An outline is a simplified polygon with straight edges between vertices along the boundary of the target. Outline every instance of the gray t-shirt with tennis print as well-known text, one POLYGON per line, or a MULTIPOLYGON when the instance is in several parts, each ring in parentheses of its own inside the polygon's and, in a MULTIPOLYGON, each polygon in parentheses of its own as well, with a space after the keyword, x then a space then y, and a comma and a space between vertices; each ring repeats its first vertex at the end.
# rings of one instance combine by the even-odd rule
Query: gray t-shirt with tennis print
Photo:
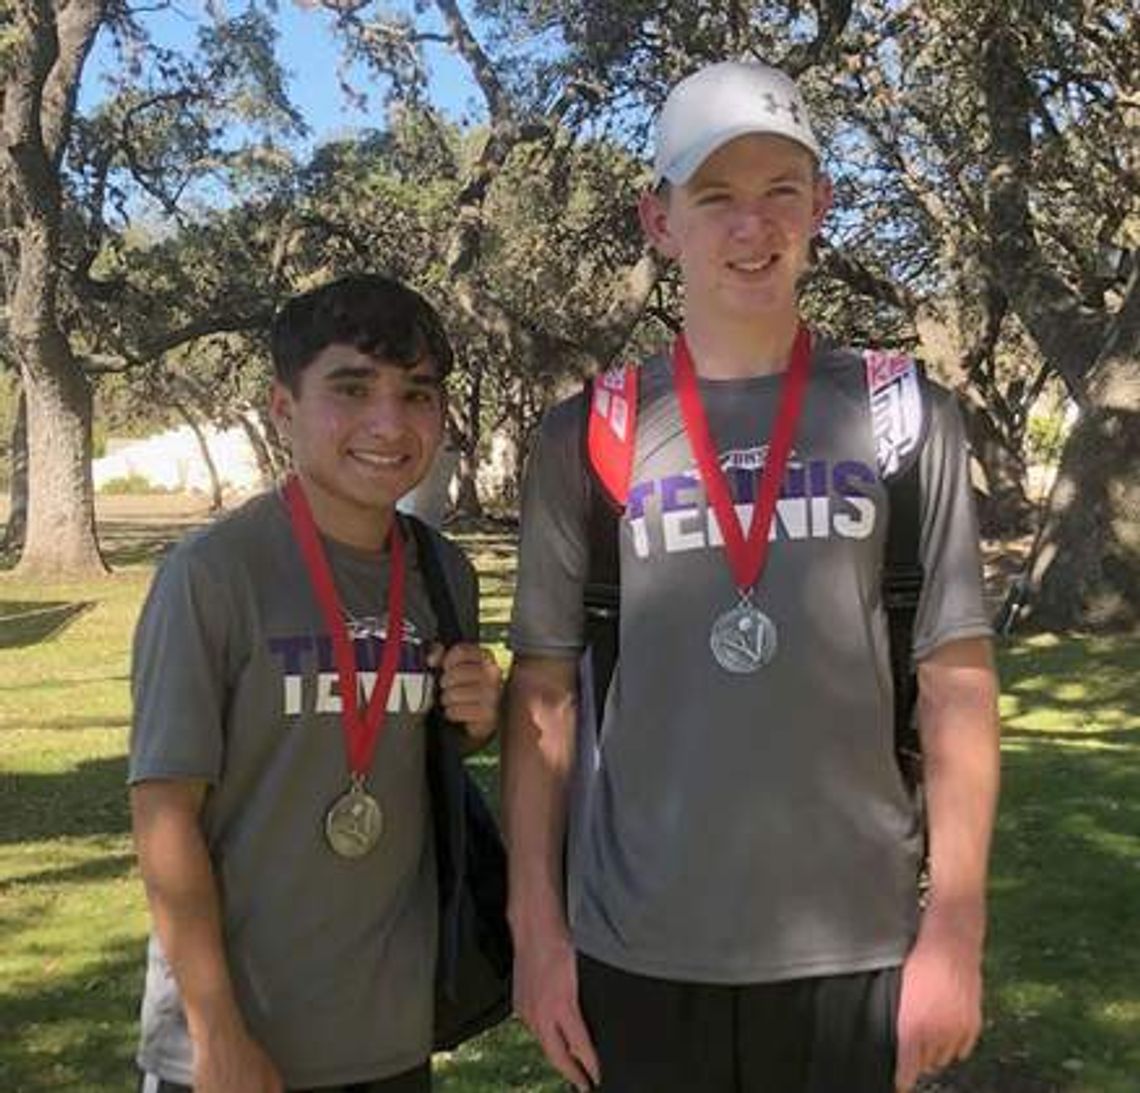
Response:
MULTIPOLYGON (((568 908, 576 944, 590 956, 635 973, 689 981, 758 982, 852 972, 898 964, 913 940, 921 840, 918 816, 898 772, 893 746, 891 677, 881 583, 888 498, 877 470, 862 355, 821 344, 815 351, 806 396, 770 537, 769 555, 754 598, 778 632, 775 658, 756 672, 736 674, 719 667, 709 646, 712 623, 739 600, 673 395, 669 359, 657 358, 644 365, 632 484, 620 528, 621 600, 620 654, 600 732, 581 731, 571 823, 568 908)), ((586 473, 581 452, 581 402, 576 398, 554 408, 545 420, 528 472, 511 643, 515 653, 574 658, 583 648, 582 588, 586 572, 586 473)), ((981 592, 978 541, 963 432, 953 399, 941 388, 933 390, 932 423, 921 457, 921 559, 927 575, 916 621, 914 652, 920 658, 953 639, 990 635, 981 592)), ((700 382, 701 396, 738 511, 749 511, 783 376, 700 382)))
MULTIPOLYGON (((396 676, 367 784, 383 813, 383 831, 374 850, 355 860, 337 856, 324 839, 326 810, 349 786, 337 674, 329 638, 279 494, 266 494, 179 545, 161 566, 136 631, 133 667, 134 716, 129 780, 200 779, 210 783, 201 819, 220 894, 226 954, 243 1017, 292 1089, 337 1085, 386 1077, 421 1064, 431 1051, 433 982, 437 926, 433 845, 425 769, 424 720, 434 696, 425 657, 438 629, 410 540, 406 611, 396 676)), ((387 558, 324 541, 353 640, 361 689, 370 694, 386 633, 387 558)), ((138 1060, 143 1069, 184 1085, 191 1080, 191 1048, 176 986, 159 944, 151 938, 138 1060)), ((476 627, 477 593, 473 571, 456 547, 441 552, 462 620, 476 627)))

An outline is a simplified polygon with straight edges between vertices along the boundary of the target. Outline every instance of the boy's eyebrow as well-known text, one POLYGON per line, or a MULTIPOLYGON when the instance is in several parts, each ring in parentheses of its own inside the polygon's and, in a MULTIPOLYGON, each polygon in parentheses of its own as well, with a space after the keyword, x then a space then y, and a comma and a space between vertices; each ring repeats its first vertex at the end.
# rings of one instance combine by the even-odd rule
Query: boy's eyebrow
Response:
MULTIPOLYGON (((343 364, 326 373, 323 378, 325 382, 333 383, 345 380, 369 380, 375 377, 378 372, 384 365, 343 364)), ((427 374, 423 373, 417 374, 410 371, 405 371, 405 376, 409 383, 418 386, 442 387, 442 379, 434 373, 427 374)))
POLYGON ((410 383, 417 386, 440 388, 444 385, 440 376, 433 371, 432 373, 407 373, 407 378, 410 383))
POLYGON ((376 374, 378 366, 356 365, 345 364, 337 367, 326 373, 324 377, 324 381, 338 381, 344 379, 365 379, 370 378, 376 374))

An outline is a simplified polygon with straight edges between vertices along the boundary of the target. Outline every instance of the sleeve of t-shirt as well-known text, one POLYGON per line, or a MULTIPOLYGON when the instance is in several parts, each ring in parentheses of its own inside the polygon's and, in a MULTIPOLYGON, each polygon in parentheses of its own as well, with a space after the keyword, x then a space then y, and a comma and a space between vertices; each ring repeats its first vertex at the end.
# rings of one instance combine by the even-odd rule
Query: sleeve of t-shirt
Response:
POLYGON ((131 677, 133 705, 128 781, 132 784, 149 779, 193 779, 216 783, 221 775, 223 762, 229 617, 229 600, 200 559, 184 548, 177 548, 159 569, 143 608, 134 636, 131 677))
POLYGON ((518 575, 509 636, 510 647, 516 654, 562 657, 576 657, 584 647, 584 615, 582 595, 588 569, 587 518, 587 471, 584 467, 581 440, 581 396, 558 404, 545 416, 526 469, 521 510, 518 575))
POLYGON ((983 597, 980 540, 969 470, 969 453, 960 411, 952 395, 944 389, 932 386, 931 427, 922 451, 920 470, 922 489, 920 551, 925 576, 915 623, 913 652, 916 659, 922 659, 944 643, 965 638, 991 636, 992 632, 983 597))

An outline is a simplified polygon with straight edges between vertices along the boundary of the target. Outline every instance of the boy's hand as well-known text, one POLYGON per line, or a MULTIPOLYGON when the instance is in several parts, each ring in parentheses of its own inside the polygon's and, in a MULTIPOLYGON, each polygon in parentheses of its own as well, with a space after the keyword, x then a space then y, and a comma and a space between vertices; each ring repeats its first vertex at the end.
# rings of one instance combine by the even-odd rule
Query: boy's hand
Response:
POLYGON ((502 673, 490 651, 473 643, 459 643, 446 650, 437 643, 428 655, 428 666, 439 669, 439 700, 448 719, 465 729, 469 744, 473 747, 480 747, 494 735, 498 725, 500 699, 502 687, 502 673))
POLYGON ((564 923, 557 923, 545 929, 527 927, 513 930, 515 942, 515 960, 513 974, 513 1003, 516 1014, 537 1038, 549 1062, 578 1092, 593 1089, 600 1084, 600 1063, 579 1006, 576 956, 564 923))
POLYGON ((903 966, 900 1003, 897 1024, 898 1051, 895 1080, 896 1093, 911 1093, 918 1079, 968 1057, 978 1040, 982 1025, 980 954, 967 946, 963 949, 921 932, 919 938, 903 966))
POLYGON ((201 1042, 194 1042, 194 1093, 283 1093, 284 1085, 276 1068, 264 1050, 242 1029, 232 1025, 219 1033, 210 1035, 201 1042))

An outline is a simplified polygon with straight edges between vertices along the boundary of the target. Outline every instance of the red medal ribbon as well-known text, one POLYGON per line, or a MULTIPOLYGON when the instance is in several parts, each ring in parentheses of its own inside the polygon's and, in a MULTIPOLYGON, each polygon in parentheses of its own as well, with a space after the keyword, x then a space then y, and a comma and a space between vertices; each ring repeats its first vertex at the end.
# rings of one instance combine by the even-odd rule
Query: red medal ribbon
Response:
POLYGON ((684 335, 677 336, 673 352, 674 382, 685 428, 708 499, 712 506, 725 542, 725 549, 733 579, 742 597, 755 584, 763 569, 768 551, 770 528, 806 390, 811 353, 811 335, 806 326, 800 324, 793 345, 790 365, 782 383, 776 419, 761 476, 747 537, 742 531, 710 431, 699 391, 696 371, 684 335))
POLYGON ((301 552, 332 642, 339 682, 342 706, 341 718, 350 770, 353 775, 362 778, 368 774, 384 719, 387 702, 396 671, 403 630, 405 567, 403 537, 394 514, 388 540, 391 557, 387 630, 374 687, 362 716, 359 705, 357 672, 354 652, 333 578, 308 501, 298 479, 291 476, 283 488, 294 534, 301 552))

